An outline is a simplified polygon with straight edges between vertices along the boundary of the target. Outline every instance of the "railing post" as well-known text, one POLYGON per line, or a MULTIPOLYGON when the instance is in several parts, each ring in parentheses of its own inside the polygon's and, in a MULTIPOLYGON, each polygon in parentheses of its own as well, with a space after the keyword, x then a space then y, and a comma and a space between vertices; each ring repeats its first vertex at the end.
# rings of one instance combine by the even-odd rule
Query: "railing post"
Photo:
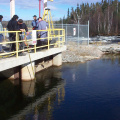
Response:
POLYGON ((39 38, 36 39, 36 44, 34 46, 34 53, 36 53, 36 45, 38 41, 37 39, 39 38))
POLYGON ((36 45, 34 45, 34 53, 36 53, 36 45))
POLYGON ((60 31, 59 29, 58 33, 59 45, 60 48, 60 31))
POLYGON ((66 25, 66 45, 67 43, 67 23, 66 25))
POLYGON ((64 30, 64 44, 65 42, 65 28, 64 30))
POLYGON ((78 21, 78 47, 79 45, 79 19, 78 21))
POLYGON ((49 42, 50 38, 49 39, 50 35, 50 31, 48 29, 48 51, 50 47, 49 44, 50 46, 49 42))
MULTIPOLYGON (((18 57, 18 54, 19 44, 18 40, 19 42, 19 36, 17 31, 16 34, 16 57, 18 57)), ((14 42, 14 44, 15 44, 15 43, 14 42)))
POLYGON ((62 30, 63 28, 63 18, 62 20, 62 30))
POLYGON ((62 29, 62 46, 64 43, 64 29, 62 29))
POLYGON ((6 30, 8 29, 4 28, 5 33, 4 36, 4 41, 7 36, 6 30))
POLYGON ((89 44, 89 19, 88 21, 88 46, 89 44))

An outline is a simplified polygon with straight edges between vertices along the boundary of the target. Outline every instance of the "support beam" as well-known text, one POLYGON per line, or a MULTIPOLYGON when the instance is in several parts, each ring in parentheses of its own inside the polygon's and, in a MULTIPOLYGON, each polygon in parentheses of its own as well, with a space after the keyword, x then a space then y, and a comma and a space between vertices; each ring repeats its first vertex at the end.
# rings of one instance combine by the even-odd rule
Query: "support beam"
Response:
POLYGON ((35 76, 34 76, 35 73, 45 69, 53 65, 55 66, 59 66, 62 65, 62 52, 66 50, 66 46, 62 46, 64 47, 56 48, 52 48, 48 50, 41 51, 36 53, 30 53, 32 64, 32 68, 31 65, 29 55, 29 54, 25 56, 19 56, 19 58, 12 57, 8 59, 1 59, 0 62, 0 66, 3 66, 1 67, 0 68, 0 79, 8 78, 12 80, 16 80, 19 79, 23 81, 29 81, 34 80, 35 76), (33 73, 34 71, 34 74, 33 73))
POLYGON ((35 81, 33 80, 34 81, 29 81, 25 82, 27 81, 22 81, 21 85, 22 83, 22 91, 24 95, 30 97, 34 97, 35 95, 35 81))
POLYGON ((33 61, 31 66, 31 63, 26 64, 22 65, 21 72, 21 80, 26 81, 34 80, 35 78, 34 73, 35 75, 35 63, 33 61))
POLYGON ((62 53, 59 53, 53 56, 53 66, 61 66, 62 64, 62 53))
POLYGON ((35 72, 37 73, 52 66, 52 61, 51 57, 52 56, 48 57, 35 61, 35 72))
POLYGON ((10 13, 11 19, 15 14, 15 0, 10 0, 10 13))

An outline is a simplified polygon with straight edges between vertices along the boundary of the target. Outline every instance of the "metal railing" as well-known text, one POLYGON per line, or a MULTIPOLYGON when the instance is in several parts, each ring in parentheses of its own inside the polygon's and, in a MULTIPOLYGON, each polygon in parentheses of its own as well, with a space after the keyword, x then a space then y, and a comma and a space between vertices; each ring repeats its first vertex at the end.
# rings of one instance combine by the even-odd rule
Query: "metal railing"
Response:
MULTIPOLYGON (((46 30, 36 30, 36 32, 43 32, 43 31, 47 32, 47 37, 43 38, 37 38, 36 40, 38 41, 44 39, 46 39, 47 43, 46 45, 41 46, 35 45, 37 44, 33 45, 31 46, 33 47, 28 47, 24 49, 20 50, 19 48, 19 44, 23 42, 25 42, 29 44, 29 42, 33 41, 33 39, 27 39, 25 31, 22 35, 24 35, 24 39, 23 40, 19 40, 19 36, 21 32, 22 31, 0 31, 0 34, 3 34, 3 36, 8 34, 13 33, 15 34, 15 41, 10 41, 9 37, 5 36, 4 42, 0 43, 0 44, 8 46, 6 45, 10 44, 8 45, 13 44, 15 44, 16 48, 16 50, 14 51, 10 51, 3 53, 0 54, 0 56, 3 56, 12 54, 16 54, 16 57, 18 57, 20 52, 28 51, 33 50, 35 54, 37 50, 37 49, 45 47, 47 47, 48 51, 49 50, 51 46, 58 47, 60 47, 64 45, 65 41, 65 30, 63 29, 50 29, 46 30), (54 40, 55 41, 54 43, 50 42, 54 40)), ((29 33, 31 32, 33 31, 29 31, 29 33)))
MULTIPOLYGON (((65 36, 66 40, 65 43, 66 45, 71 44, 68 42, 74 42, 79 45, 84 44, 89 45, 90 40, 89 37, 89 20, 88 23, 84 24, 53 24, 55 30, 56 29, 65 29, 66 34, 65 32, 65 34, 66 38, 65 36), (76 32, 74 34, 74 30, 75 28, 76 32)), ((26 25, 29 26, 29 29, 32 29, 32 26, 29 24, 26 25)))
MULTIPOLYGON (((76 44, 80 45, 85 44, 85 45, 89 44, 87 45, 91 44, 100 45, 105 44, 118 43, 119 45, 120 41, 120 36, 101 36, 89 37, 89 20, 87 25, 87 23, 83 25, 81 24, 54 24, 54 29, 61 28, 61 29, 65 29, 65 34, 66 38, 65 36, 66 40, 65 41, 66 45, 67 45, 71 44, 70 45, 74 42, 76 44), (73 34, 74 29, 76 30, 76 34, 73 34)), ((29 24, 28 23, 29 29, 30 31, 32 28, 33 27, 29 24)))
POLYGON ((74 42, 78 44, 78 45, 83 44, 88 44, 89 46, 89 22, 88 20, 88 24, 83 24, 85 25, 79 24, 54 24, 54 28, 57 29, 58 28, 65 29, 66 35, 66 45, 70 43, 68 42, 74 42), (75 33, 74 31, 75 29, 75 33))

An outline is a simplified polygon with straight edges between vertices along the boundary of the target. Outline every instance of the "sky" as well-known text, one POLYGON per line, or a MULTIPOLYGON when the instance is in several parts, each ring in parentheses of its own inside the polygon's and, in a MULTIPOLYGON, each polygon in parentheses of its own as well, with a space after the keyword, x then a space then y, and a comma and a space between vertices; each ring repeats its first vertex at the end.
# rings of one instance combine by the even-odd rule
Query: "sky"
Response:
MULTIPOLYGON (((64 15, 67 16, 67 11, 69 7, 71 10, 71 6, 72 7, 76 8, 78 2, 79 4, 84 3, 88 3, 86 2, 90 3, 101 2, 101 0, 54 0, 54 2, 52 2, 48 1, 48 8, 52 9, 51 10, 53 20, 58 20, 64 16, 64 15)), ((20 19, 27 20, 31 20, 34 18, 31 16, 35 15, 39 16, 39 1, 37 0, 15 0, 15 14, 17 14, 18 15, 20 19)), ((3 15, 4 16, 3 20, 8 20, 6 21, 10 20, 10 0, 0 0, 0 15, 3 15)), ((42 10, 41 13, 42 15, 42 10)), ((43 8, 42 9, 43 11, 43 8)))

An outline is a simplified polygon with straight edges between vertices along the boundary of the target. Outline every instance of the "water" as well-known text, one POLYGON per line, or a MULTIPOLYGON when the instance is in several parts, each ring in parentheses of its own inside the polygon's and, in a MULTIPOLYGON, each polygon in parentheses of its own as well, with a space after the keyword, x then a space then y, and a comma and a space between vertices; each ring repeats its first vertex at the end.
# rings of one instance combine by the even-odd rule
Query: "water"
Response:
POLYGON ((0 82, 0 120, 12 119, 19 120, 119 120, 120 118, 120 56, 106 56, 99 60, 93 60, 83 64, 79 63, 65 64, 61 67, 52 67, 36 75, 37 79, 36 84, 34 81, 30 82, 22 82, 6 80, 0 82))

